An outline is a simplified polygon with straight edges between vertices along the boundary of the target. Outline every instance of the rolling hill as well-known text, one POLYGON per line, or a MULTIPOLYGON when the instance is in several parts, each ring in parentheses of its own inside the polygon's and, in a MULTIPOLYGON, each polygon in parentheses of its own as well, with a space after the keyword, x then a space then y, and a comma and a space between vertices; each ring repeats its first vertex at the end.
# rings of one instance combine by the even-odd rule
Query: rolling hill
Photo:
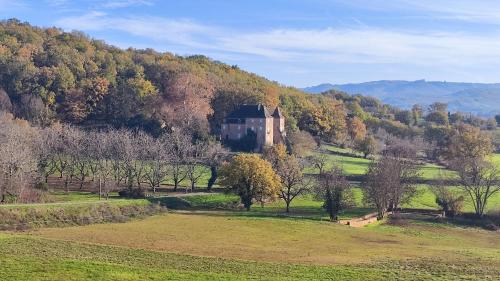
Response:
POLYGON ((450 111, 459 111, 467 113, 472 113, 483 116, 491 116, 500 113, 500 84, 466 83, 417 80, 417 81, 384 80, 354 84, 321 84, 316 86, 304 88, 303 90, 310 93, 320 93, 332 89, 340 90, 352 94, 361 94, 376 97, 384 102, 398 107, 409 108, 414 104, 418 104, 427 105, 436 101, 448 103, 450 111))

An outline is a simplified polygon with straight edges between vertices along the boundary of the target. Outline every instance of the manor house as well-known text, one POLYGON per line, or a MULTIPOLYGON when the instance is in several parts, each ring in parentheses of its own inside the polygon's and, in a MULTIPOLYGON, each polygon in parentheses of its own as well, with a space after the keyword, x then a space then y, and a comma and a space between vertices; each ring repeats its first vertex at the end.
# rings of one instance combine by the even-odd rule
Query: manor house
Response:
POLYGON ((265 105, 259 104, 255 104, 249 105, 245 104, 229 114, 224 120, 222 125, 221 136, 223 140, 239 140, 245 136, 251 129, 256 135, 256 151, 261 151, 266 146, 271 146, 280 143, 284 143, 285 131, 285 120, 279 108, 277 106, 272 115, 265 105))

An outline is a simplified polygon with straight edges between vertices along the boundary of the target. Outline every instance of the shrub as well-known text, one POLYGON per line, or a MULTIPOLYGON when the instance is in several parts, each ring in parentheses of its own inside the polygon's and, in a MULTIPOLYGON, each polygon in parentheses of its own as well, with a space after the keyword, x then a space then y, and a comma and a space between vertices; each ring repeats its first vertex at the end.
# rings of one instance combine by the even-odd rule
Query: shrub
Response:
POLYGON ((433 190, 436 196, 436 202, 441 208, 444 212, 446 217, 453 217, 461 213, 464 206, 464 197, 460 195, 456 195, 447 188, 445 187, 438 187, 433 190))
POLYGON ((40 190, 44 191, 48 191, 49 187, 47 183, 42 181, 41 182, 37 182, 34 187, 36 187, 34 188, 40 190))
POLYGON ((125 189, 118 192, 119 196, 122 197, 128 198, 139 199, 145 198, 145 193, 143 189, 139 188, 134 188, 136 189, 125 189))

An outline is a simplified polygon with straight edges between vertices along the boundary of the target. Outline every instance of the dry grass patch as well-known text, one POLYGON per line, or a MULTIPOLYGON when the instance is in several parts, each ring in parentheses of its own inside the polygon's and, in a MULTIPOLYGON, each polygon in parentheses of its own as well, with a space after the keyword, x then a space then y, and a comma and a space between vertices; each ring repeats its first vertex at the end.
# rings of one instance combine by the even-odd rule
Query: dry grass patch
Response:
POLYGON ((33 232, 34 235, 57 239, 123 246, 127 247, 203 256, 274 262, 286 262, 312 264, 355 264, 414 258, 425 258, 438 257, 453 260, 472 260, 480 257, 489 259, 500 266, 500 237, 498 233, 474 229, 462 229, 454 227, 435 227, 411 225, 407 227, 380 226, 356 229, 331 223, 299 220, 238 218, 212 214, 170 214, 148 218, 144 220, 125 223, 83 226, 77 227, 41 229, 33 232))

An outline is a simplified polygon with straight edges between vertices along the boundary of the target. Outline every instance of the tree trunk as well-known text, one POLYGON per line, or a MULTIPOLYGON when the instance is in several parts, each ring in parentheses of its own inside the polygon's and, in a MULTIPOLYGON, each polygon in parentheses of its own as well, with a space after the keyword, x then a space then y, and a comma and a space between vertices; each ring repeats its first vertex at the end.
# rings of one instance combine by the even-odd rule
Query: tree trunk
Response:
POLYGON ((207 190, 207 191, 211 191, 212 188, 214 184, 215 183, 218 176, 218 171, 217 166, 211 166, 210 169, 211 175, 208 181, 207 190))
POLYGON ((99 200, 103 199, 102 198, 102 184, 100 176, 99 178, 99 200))

